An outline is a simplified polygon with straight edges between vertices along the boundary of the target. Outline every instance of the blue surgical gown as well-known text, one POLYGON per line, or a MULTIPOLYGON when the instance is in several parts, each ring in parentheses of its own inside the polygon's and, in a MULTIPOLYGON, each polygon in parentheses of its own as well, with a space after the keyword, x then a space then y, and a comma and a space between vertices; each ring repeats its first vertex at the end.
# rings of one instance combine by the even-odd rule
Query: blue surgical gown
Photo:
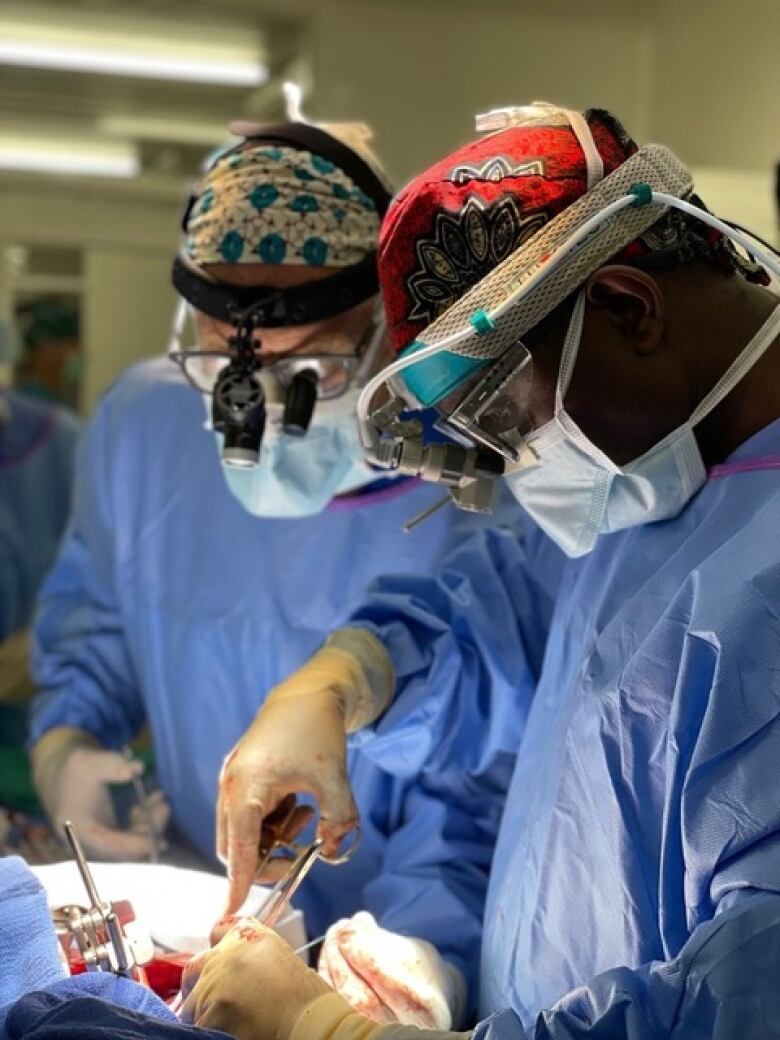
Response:
MULTIPOLYGON (((107 747, 117 747, 134 736, 146 718, 151 726, 159 782, 171 803, 175 824, 208 856, 213 856, 217 784, 222 759, 247 728, 268 690, 302 664, 359 601, 366 584, 383 572, 433 573, 441 557, 486 521, 447 508, 407 536, 401 524, 440 497, 442 489, 409 481, 337 503, 317 517, 263 520, 250 515, 230 493, 221 470, 214 433, 204 427, 204 402, 165 357, 131 369, 105 397, 89 430, 79 467, 73 519, 59 562, 43 590, 36 629, 38 681, 43 691, 35 706, 31 740, 57 725, 81 726, 107 747)), ((350 769, 363 819, 363 838, 359 854, 344 867, 316 866, 298 898, 314 936, 335 919, 366 907, 386 926, 433 941, 469 975, 476 960, 487 875, 509 769, 503 757, 485 747, 483 780, 493 793, 465 792, 465 816, 456 829, 444 830, 441 805, 461 796, 457 776, 413 775, 379 767, 355 751, 350 769), (386 836, 410 820, 435 847, 415 850, 408 862, 384 855, 386 836), (447 868, 463 858, 471 864, 465 881, 447 868), (372 900, 363 898, 362 885, 379 874, 372 900)), ((520 511, 511 501, 501 513, 505 523, 519 523, 520 511)))
POLYGON ((27 625, 31 619, 38 590, 47 572, 53 564, 69 513, 75 454, 80 425, 77 419, 65 411, 42 403, 20 394, 6 391, 0 394, 0 641, 27 625))
MULTIPOLYGON (((437 579, 383 579, 353 619, 383 636, 399 664, 402 689, 383 720, 357 742, 381 766, 399 748, 408 758, 438 755, 444 738, 474 760, 481 749, 460 723, 464 705, 485 698, 487 686, 511 705, 495 718, 517 755, 494 856, 484 923, 478 1040, 533 1038, 762 1038, 780 1035, 780 425, 780 419, 749 439, 719 468, 677 518, 602 537, 591 556, 568 561, 529 523, 521 540, 500 532, 478 534, 445 562, 437 579)), ((456 755, 440 769, 460 770, 456 755)))

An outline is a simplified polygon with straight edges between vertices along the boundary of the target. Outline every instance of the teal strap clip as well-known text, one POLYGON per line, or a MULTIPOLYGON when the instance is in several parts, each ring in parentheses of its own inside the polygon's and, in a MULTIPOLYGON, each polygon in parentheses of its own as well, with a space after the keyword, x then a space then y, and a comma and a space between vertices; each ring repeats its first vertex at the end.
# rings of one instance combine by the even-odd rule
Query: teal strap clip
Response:
POLYGON ((484 335, 492 331, 495 327, 495 322, 484 309, 479 309, 469 318, 470 322, 475 329, 478 335, 484 335))
POLYGON ((652 201, 652 189, 650 185, 646 183, 636 183, 629 188, 629 194, 634 195, 634 202, 631 204, 638 207, 651 205, 652 201))

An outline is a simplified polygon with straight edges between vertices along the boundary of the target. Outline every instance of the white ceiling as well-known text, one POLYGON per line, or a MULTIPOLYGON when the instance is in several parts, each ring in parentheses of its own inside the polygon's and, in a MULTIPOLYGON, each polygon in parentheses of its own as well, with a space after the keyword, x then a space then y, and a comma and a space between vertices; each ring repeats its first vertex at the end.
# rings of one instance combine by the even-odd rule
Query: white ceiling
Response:
MULTIPOLYGON (((258 13, 258 4, 247 0, 64 0, 58 3, 4 2, 0 6, 0 19, 17 18, 33 25, 43 25, 54 37, 99 31, 148 35, 149 47, 175 49, 177 42, 196 49, 199 45, 254 48, 268 69, 268 80, 260 87, 231 86, 0 64, 0 146, 20 134, 31 134, 44 140, 49 135, 92 140, 96 143, 127 142, 140 154, 141 171, 134 184, 112 185, 97 178, 58 177, 58 189, 89 183, 93 191, 115 194, 118 190, 163 197, 181 193, 181 184, 190 178, 211 146, 228 136, 222 130, 232 118, 273 119, 282 115, 281 84, 287 78, 308 79, 306 56, 301 54, 301 26, 295 18, 258 13)), ((34 189, 44 175, 0 172, 1 185, 34 189)))

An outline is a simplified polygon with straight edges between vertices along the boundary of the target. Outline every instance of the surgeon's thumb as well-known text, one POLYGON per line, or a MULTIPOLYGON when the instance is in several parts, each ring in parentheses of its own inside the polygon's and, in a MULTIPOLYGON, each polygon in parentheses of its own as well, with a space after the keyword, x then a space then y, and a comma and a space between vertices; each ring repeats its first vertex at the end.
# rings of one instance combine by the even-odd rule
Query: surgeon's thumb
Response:
POLYGON ((96 751, 91 753, 90 769, 94 778, 104 783, 115 784, 121 784, 130 782, 135 778, 141 776, 144 771, 144 764, 137 759, 127 758, 118 752, 110 751, 96 751))
POLYGON ((97 824, 85 824, 79 826, 79 836, 87 856, 106 861, 144 861, 150 858, 152 848, 151 839, 146 835, 142 835, 127 831, 122 831, 97 824))

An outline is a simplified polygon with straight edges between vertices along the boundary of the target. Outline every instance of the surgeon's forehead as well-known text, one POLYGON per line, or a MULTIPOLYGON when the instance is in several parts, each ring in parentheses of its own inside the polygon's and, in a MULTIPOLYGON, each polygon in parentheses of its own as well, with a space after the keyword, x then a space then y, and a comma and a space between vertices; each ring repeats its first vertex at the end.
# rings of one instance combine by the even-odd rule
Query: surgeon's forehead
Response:
POLYGON ((278 289, 295 287, 320 281, 339 272, 341 269, 330 266, 312 266, 308 265, 248 263, 244 264, 216 263, 204 265, 203 270, 219 282, 233 286, 278 289))
MULTIPOLYGON (((263 354, 305 353, 310 354, 350 354, 354 352, 367 326, 375 305, 375 300, 367 300, 346 311, 318 322, 282 328, 264 329, 255 329, 254 340, 262 345, 263 354)), ((197 311, 200 344, 203 349, 226 349, 229 338, 235 334, 235 326, 228 322, 220 321, 197 311)))

